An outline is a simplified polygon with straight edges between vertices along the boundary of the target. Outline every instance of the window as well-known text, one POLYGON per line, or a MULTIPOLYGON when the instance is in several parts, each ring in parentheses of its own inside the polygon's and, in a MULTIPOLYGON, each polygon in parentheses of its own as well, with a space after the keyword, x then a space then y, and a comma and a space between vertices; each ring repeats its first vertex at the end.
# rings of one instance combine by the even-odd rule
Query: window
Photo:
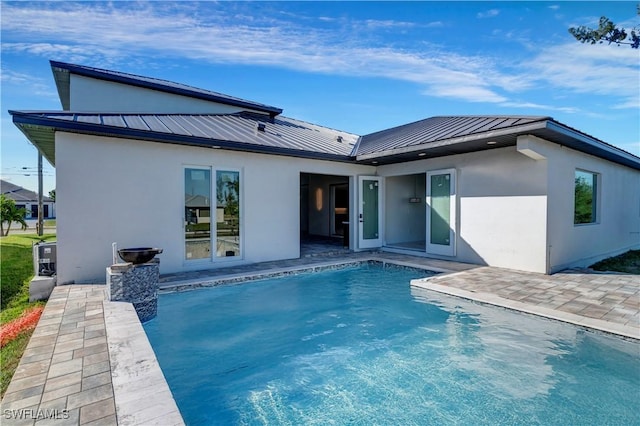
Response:
POLYGON ((597 219, 597 193, 598 175, 591 172, 580 170, 575 170, 575 186, 574 209, 574 224, 587 224, 596 223, 597 219))
POLYGON ((212 259, 212 250, 217 258, 228 257, 236 257, 241 255, 240 244, 240 175, 239 171, 212 170, 208 168, 185 168, 185 254, 186 260, 212 259), (215 200, 215 211, 212 211, 211 199, 215 200), (215 187, 212 186, 212 176, 215 176, 215 187))

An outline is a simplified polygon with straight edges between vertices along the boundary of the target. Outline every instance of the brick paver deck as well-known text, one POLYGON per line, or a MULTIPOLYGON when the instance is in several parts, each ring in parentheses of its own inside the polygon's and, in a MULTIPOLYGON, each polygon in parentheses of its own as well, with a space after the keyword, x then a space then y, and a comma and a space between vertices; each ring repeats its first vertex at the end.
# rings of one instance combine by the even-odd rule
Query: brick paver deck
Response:
POLYGON ((184 424, 142 327, 131 304, 105 301, 105 285, 68 285, 55 287, 2 401, 1 425, 122 425, 180 425, 184 424))
POLYGON ((427 289, 504 307, 542 316, 640 340, 640 276, 615 273, 595 273, 589 270, 569 270, 551 275, 547 275, 489 267, 480 267, 452 274, 446 274, 428 278, 416 284, 427 289))
MULTIPOLYGON (((145 334, 130 304, 119 302, 104 302, 104 285, 70 285, 55 287, 2 402, 1 425, 134 425, 138 424, 179 425, 183 423, 145 334)), ((567 271, 550 276, 490 267, 485 267, 389 253, 341 253, 333 256, 320 255, 305 258, 211 271, 166 275, 162 277, 161 287, 166 290, 200 286, 227 276, 281 271, 286 269, 356 260, 372 259, 449 272, 414 282, 419 287, 548 317, 640 340, 640 276, 619 274, 597 274, 587 271, 567 271)))
POLYGON ((104 293, 103 286, 87 285, 57 286, 50 297, 38 324, 2 401, 2 425, 9 425, 92 425, 96 424, 109 425, 117 424, 113 389, 103 309, 104 293))

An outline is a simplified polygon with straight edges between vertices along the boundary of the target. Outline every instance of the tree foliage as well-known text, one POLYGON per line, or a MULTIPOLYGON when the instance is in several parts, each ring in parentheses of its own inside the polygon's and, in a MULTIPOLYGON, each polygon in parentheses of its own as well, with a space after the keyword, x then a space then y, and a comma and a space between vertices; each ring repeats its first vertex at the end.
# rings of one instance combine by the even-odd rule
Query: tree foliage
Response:
POLYGON ((594 188, 582 177, 575 177, 575 198, 574 223, 576 224, 593 223, 595 220, 594 213, 594 188))
POLYGON ((0 193, 0 234, 4 236, 8 235, 11 227, 12 222, 17 222, 24 231, 28 226, 25 220, 25 216, 27 212, 25 208, 17 208, 14 200, 8 198, 4 195, 0 193), (7 221, 7 227, 5 232, 4 225, 7 221))
POLYGON ((54 201, 55 201, 56 195, 56 189, 52 189, 54 190, 49 191, 49 197, 54 201))
MULTIPOLYGON (((626 44, 631 46, 631 48, 638 49, 640 45, 640 32, 635 28, 628 33, 625 28, 619 27, 606 17, 602 16, 599 21, 599 25, 597 29, 593 29, 585 26, 573 27, 569 28, 569 32, 579 41, 583 43, 596 44, 600 44, 605 42, 617 44, 617 45, 626 44)), ((640 7, 637 12, 640 16, 640 7)))

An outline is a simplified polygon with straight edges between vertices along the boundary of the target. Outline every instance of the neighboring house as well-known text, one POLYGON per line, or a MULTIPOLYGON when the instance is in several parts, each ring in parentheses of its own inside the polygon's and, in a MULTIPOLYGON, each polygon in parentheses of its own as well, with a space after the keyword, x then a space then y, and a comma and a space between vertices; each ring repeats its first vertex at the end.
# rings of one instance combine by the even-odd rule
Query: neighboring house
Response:
MULTIPOLYGON (((29 219, 38 217, 38 193, 31 191, 7 181, 0 180, 0 192, 8 198, 13 200, 18 208, 22 208, 26 209, 26 218, 29 219)), ((48 219, 55 218, 55 201, 49 197, 43 195, 43 218, 48 219)))
POLYGON ((545 116, 456 116, 436 117, 362 136, 328 128, 282 116, 279 108, 162 80, 65 63, 50 62, 64 111, 10 111, 14 122, 57 170, 58 234, 58 283, 104 281, 105 267, 111 263, 111 242, 121 247, 153 246, 163 248, 161 271, 165 273, 300 257, 300 239, 307 234, 330 236, 340 234, 342 222, 349 222, 349 242, 351 250, 380 249, 422 256, 545 273, 581 265, 640 246, 640 158, 545 116), (211 220, 210 200, 216 200, 215 220, 211 220))

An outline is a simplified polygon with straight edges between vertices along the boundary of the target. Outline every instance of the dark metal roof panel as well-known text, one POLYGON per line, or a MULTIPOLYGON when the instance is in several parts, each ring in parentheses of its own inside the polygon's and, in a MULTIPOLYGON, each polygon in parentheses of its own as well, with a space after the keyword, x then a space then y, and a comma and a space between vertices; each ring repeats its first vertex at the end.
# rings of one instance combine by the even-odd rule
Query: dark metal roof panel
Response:
POLYGON ((349 158, 354 146, 358 139, 357 135, 339 131, 284 117, 269 118, 263 114, 245 113, 215 115, 197 114, 131 114, 36 112, 11 112, 14 117, 14 122, 34 144, 46 148, 46 157, 53 165, 55 161, 54 132, 58 130, 148 140, 153 140, 190 145, 224 146, 231 149, 256 150, 269 153, 287 153, 302 156, 310 155, 319 156, 326 156, 345 161, 349 158), (264 125, 264 132, 257 129, 259 123, 264 125))
POLYGON ((69 73, 103 80, 116 82, 190 97, 249 109, 262 112, 274 116, 282 113, 282 109, 268 105, 239 98, 183 84, 155 78, 91 67, 55 61, 50 61, 60 98, 64 109, 69 109, 69 73))
POLYGON ((55 166, 55 131, 62 131, 137 139, 193 146, 220 147, 225 149, 341 161, 353 161, 366 164, 389 164, 510 146, 515 145, 519 135, 531 135, 640 170, 640 158, 546 117, 436 117, 363 137, 286 117, 268 118, 262 114, 243 113, 218 115, 124 114, 52 112, 23 112, 9 111, 14 122, 27 137, 43 154, 51 164, 55 166), (265 126, 262 131, 257 129, 258 124, 265 126))
POLYGON ((77 119, 78 123, 79 122, 94 124, 101 124, 101 118, 98 116, 81 116, 77 117, 77 119))
POLYGON ((97 116, 102 120, 102 123, 106 126, 122 127, 126 126, 126 122, 124 121, 122 116, 118 115, 101 115, 103 114, 97 116))
POLYGON ((130 128, 140 130, 150 130, 150 128, 144 120, 139 116, 130 116, 125 119, 126 125, 130 128))
POLYGON ((533 116, 441 116, 426 119, 363 136, 358 148, 357 155, 365 155, 388 150, 406 147, 430 144, 436 141, 473 135, 545 120, 549 117, 533 116))
POLYGON ((175 119, 174 121, 174 116, 167 115, 163 115, 158 117, 165 126, 169 129, 170 133, 175 135, 194 136, 189 132, 183 127, 175 119))
POLYGON ((166 132, 169 130, 163 123, 159 118, 153 115, 148 115, 144 116, 138 116, 139 119, 145 122, 148 127, 150 131, 157 132, 166 132))

